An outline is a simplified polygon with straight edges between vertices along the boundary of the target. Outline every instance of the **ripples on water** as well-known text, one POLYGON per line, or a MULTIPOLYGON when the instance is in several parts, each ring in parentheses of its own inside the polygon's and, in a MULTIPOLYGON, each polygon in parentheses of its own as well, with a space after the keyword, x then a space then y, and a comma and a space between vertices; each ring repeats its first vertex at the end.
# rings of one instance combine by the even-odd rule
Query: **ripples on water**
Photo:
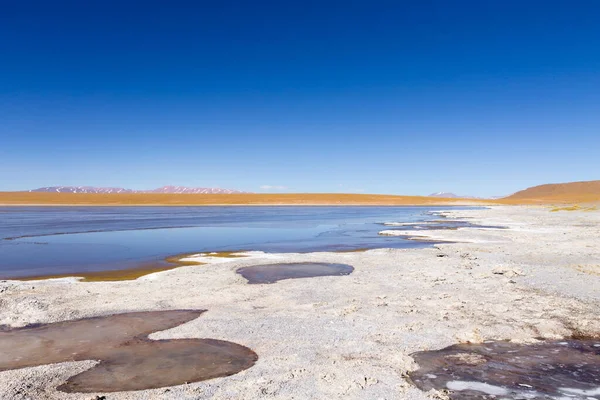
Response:
POLYGON ((384 228, 381 224, 388 221, 419 222, 440 218, 427 213, 433 210, 449 208, 443 207, 0 207, 0 278, 52 275, 91 271, 119 270, 159 261, 170 255, 208 251, 247 250, 260 250, 270 252, 301 252, 351 250, 388 247, 393 248, 422 247, 430 244, 416 242, 397 237, 383 237, 376 234, 384 228))

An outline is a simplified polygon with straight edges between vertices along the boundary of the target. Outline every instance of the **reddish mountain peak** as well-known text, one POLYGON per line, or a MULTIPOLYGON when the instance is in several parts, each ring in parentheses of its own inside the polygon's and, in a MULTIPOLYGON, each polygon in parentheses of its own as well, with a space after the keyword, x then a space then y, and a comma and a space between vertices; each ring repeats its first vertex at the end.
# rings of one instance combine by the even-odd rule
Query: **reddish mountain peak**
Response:
POLYGON ((180 186, 167 185, 160 188, 148 190, 137 190, 122 188, 109 188, 86 186, 60 186, 46 187, 30 190, 30 192, 46 192, 69 193, 168 193, 175 194, 179 193, 200 194, 218 194, 243 193, 239 191, 230 189, 212 188, 191 188, 180 186))

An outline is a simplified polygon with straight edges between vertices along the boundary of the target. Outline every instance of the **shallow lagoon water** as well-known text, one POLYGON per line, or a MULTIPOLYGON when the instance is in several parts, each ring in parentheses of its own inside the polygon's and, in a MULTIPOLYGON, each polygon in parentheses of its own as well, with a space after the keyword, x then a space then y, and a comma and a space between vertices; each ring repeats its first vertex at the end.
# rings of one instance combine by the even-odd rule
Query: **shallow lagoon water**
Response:
POLYGON ((427 212, 448 207, 280 207, 0 207, 0 278, 54 275, 93 271, 117 270, 138 267, 145 264, 161 261, 166 257, 178 254, 208 251, 255 250, 273 252, 341 251, 361 249, 423 247, 431 244, 411 241, 398 237, 383 237, 378 235, 384 221, 419 222, 440 218, 427 212))

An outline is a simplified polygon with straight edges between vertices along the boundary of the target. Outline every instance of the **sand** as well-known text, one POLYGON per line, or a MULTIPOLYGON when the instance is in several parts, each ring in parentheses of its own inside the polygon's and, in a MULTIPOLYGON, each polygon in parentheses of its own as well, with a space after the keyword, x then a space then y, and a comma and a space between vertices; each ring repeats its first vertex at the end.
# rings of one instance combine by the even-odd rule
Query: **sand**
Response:
POLYGON ((600 180, 588 181, 541 185, 522 190, 506 198, 506 200, 513 201, 525 200, 528 201, 539 199, 546 201, 554 199, 554 200, 567 199, 571 202, 595 202, 600 201, 600 180))
MULTIPOLYGON (((0 324, 19 326, 122 312, 179 309, 207 309, 202 317, 175 328, 150 335, 151 339, 184 338, 205 338, 223 340, 247 346, 260 356, 255 366, 232 376, 167 388, 106 394, 107 399, 416 399, 444 398, 444 394, 423 393, 406 380, 406 373, 417 368, 410 354, 418 351, 438 349, 460 342, 505 339, 526 343, 540 337, 558 339, 574 335, 599 335, 600 323, 597 315, 600 299, 600 211, 550 212, 550 208, 502 206, 484 210, 451 211, 443 214, 451 218, 468 217, 470 222, 488 225, 503 225, 509 229, 466 229, 434 231, 421 230, 418 234, 455 242, 424 249, 380 250, 343 253, 277 254, 252 253, 242 258, 196 257, 207 264, 177 268, 122 282, 77 282, 72 279, 0 282, 0 324), (249 285, 235 270, 241 267, 276 262, 319 262, 349 264, 355 268, 351 275, 282 280, 275 284, 249 285)), ((95 395, 58 392, 54 389, 70 377, 90 367, 95 361, 78 361, 0 372, 0 399, 94 399, 95 395)))
POLYGON ((36 205, 73 206, 178 206, 208 205, 217 206, 237 205, 260 206, 269 205, 273 206, 280 205, 310 206, 321 205, 333 206, 348 205, 449 205, 458 204, 465 205, 486 203, 486 201, 475 201, 471 199, 441 198, 422 196, 410 196, 367 194, 317 193, 258 194, 254 193, 216 194, 169 194, 125 193, 97 194, 71 193, 19 192, 0 192, 0 206, 36 205))

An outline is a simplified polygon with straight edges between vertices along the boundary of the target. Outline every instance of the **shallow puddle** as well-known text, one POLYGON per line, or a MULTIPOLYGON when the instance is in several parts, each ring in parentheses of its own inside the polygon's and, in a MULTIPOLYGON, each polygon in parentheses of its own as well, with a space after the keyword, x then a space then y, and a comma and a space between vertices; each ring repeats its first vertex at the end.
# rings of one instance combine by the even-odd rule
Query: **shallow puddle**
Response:
POLYGON ((258 284, 273 283, 280 280, 289 279, 304 278, 326 276, 339 276, 348 275, 353 272, 354 268, 352 266, 343 264, 317 263, 284 263, 280 264, 259 265, 240 268, 235 272, 240 274, 247 279, 249 284, 258 284))
POLYGON ((579 399, 593 400, 600 399, 600 341, 590 340, 567 340, 563 341, 548 341, 535 344, 525 345, 501 341, 476 344, 458 344, 436 351, 419 352, 412 355, 420 369, 410 374, 410 378, 416 386, 425 391, 433 389, 445 389, 450 391, 450 398, 455 400, 488 399, 554 399, 558 400, 579 399))
POLYGON ((253 366, 258 357, 252 350, 234 343, 210 339, 149 340, 147 336, 152 333, 172 328, 199 317, 206 310, 173 310, 165 311, 128 313, 25 327, 0 331, 0 371, 70 361, 99 360, 98 364, 90 369, 72 377, 57 389, 66 392, 112 392, 158 388, 232 375, 253 366))

